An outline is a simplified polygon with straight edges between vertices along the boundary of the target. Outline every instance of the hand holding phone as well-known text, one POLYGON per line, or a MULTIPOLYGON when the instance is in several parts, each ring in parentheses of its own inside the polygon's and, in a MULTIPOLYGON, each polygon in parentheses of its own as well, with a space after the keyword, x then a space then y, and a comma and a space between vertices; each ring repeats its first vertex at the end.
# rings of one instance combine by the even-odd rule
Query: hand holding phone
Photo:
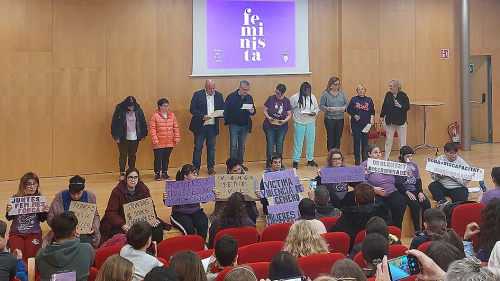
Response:
POLYGON ((392 281, 399 280, 420 273, 420 268, 418 260, 415 256, 411 255, 405 255, 392 259, 388 260, 389 272, 392 281))
POLYGON ((312 190, 315 190, 317 186, 317 181, 315 179, 311 179, 310 182, 310 186, 312 190))
POLYGON ((487 189, 484 183, 484 181, 479 181, 479 184, 482 191, 485 192, 487 191, 487 189))

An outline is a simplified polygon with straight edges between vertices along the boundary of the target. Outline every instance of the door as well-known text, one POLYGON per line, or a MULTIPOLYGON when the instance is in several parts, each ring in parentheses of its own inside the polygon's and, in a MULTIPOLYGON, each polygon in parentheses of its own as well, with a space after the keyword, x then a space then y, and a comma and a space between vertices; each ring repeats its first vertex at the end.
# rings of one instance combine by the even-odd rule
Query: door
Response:
POLYGON ((470 90, 471 100, 471 124, 472 144, 481 143, 492 142, 492 119, 491 72, 491 56, 484 55, 470 56, 470 84, 471 92, 470 90))

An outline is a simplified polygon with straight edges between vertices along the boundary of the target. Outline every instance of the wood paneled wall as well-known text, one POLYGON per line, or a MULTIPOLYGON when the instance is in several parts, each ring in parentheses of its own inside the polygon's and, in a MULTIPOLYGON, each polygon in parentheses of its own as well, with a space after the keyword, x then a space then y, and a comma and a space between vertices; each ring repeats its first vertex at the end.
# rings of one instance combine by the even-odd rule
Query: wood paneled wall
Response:
MULTIPOLYGON (((0 0, 0 101, 2 105, 0 129, 0 180, 18 178, 29 169, 43 176, 55 176, 82 173, 98 173, 118 170, 118 151, 110 136, 109 126, 115 105, 129 95, 135 95, 148 118, 156 108, 156 99, 167 97, 181 125, 181 143, 173 152, 171 166, 179 166, 192 160, 193 137, 188 128, 190 118, 189 103, 193 92, 203 87, 204 79, 190 77, 192 61, 192 0, 0 0)), ((237 88, 239 80, 246 79, 250 81, 258 112, 254 119, 254 131, 249 135, 245 156, 245 161, 260 160, 265 158, 265 137, 261 128, 263 103, 278 83, 286 83, 288 96, 296 92, 303 81, 310 81, 318 100, 330 76, 342 77, 342 87, 349 97, 354 96, 356 84, 365 84, 379 111, 389 80, 395 78, 400 80, 410 99, 444 101, 446 105, 438 109, 429 109, 429 142, 440 146, 449 139, 445 132, 447 124, 459 119, 459 6, 452 0, 309 0, 309 38, 311 75, 292 75, 249 77, 216 77, 218 90, 226 96, 237 88), (439 60, 440 48, 450 48, 451 60, 439 60)), ((493 15, 500 10, 498 0, 478 0, 471 3, 471 44, 474 54, 493 54, 493 73, 500 68, 500 26, 500 20, 493 15)), ((422 109, 413 107, 409 114, 409 146, 422 142, 422 109)), ((227 128, 223 127, 217 141, 216 161, 221 164, 229 155, 229 136, 227 128)), ((137 166, 142 169, 151 169, 153 159, 149 138, 140 144, 137 166)), ((317 121, 316 155, 326 154, 326 136, 321 113, 317 121)), ((285 144, 285 158, 291 158, 293 147, 293 126, 290 127, 285 144)), ((342 146, 345 152, 348 146, 349 127, 346 121, 342 146)), ((494 83, 494 90, 500 86, 497 78, 494 83)), ((500 134, 494 134, 495 140, 500 140, 500 134)), ((495 117, 500 117, 500 112, 495 111, 495 117)))

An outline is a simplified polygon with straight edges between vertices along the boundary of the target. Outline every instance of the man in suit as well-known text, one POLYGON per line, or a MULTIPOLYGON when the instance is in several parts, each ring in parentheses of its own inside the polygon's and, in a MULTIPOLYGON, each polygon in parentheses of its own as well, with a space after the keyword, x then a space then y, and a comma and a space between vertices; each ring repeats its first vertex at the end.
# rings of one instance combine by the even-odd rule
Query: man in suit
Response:
POLYGON ((193 164, 199 171, 201 164, 201 159, 203 144, 206 139, 207 159, 207 164, 208 172, 211 176, 216 174, 214 169, 215 161, 215 155, 216 137, 219 133, 219 117, 213 118, 209 116, 215 111, 224 109, 224 102, 222 94, 215 90, 216 86, 215 81, 211 79, 205 81, 205 88, 194 93, 190 106, 190 112, 192 115, 189 130, 193 132, 194 136, 193 164))

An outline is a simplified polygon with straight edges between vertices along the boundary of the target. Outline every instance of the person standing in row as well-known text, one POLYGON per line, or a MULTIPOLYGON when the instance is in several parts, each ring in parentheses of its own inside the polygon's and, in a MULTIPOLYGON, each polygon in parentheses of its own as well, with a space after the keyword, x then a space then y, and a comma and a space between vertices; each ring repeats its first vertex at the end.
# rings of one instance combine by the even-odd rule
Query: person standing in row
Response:
POLYGON ((128 96, 124 101, 116 105, 115 111, 112 118, 111 129, 111 134, 118 146, 120 155, 119 157, 120 181, 125 178, 125 168, 128 156, 128 164, 129 168, 135 168, 136 159, 136 155, 140 141, 144 140, 148 134, 148 128, 144 114, 139 104, 138 104, 133 96, 128 96))
POLYGON ((356 91, 358 95, 351 98, 347 110, 348 113, 351 117, 350 123, 353 136, 355 164, 356 166, 360 165, 360 153, 362 156, 363 163, 367 158, 365 150, 368 144, 368 136, 369 132, 364 133, 363 130, 368 124, 374 125, 375 112, 373 100, 365 95, 366 91, 366 87, 363 85, 357 85, 356 91), (360 143, 361 145, 361 152, 360 149, 360 143))
MULTIPOLYGON (((267 145, 266 150, 266 159, 269 159, 270 155, 274 152, 274 146, 276 146, 276 153, 283 155, 283 146, 285 137, 288 130, 288 120, 292 118, 290 100, 284 96, 287 87, 283 84, 278 84, 275 91, 275 94, 270 96, 269 97, 264 104, 264 109, 263 113, 266 118, 263 123, 263 129, 265 133, 267 145)), ((268 161, 266 164, 266 170, 271 165, 268 161)))
POLYGON ((193 164, 199 171, 201 166, 201 157, 203 148, 203 144, 206 139, 207 161, 207 166, 209 175, 213 175, 216 173, 214 169, 215 163, 215 155, 216 137, 219 133, 219 117, 213 118, 209 116, 215 111, 224 109, 224 102, 222 94, 216 91, 216 84, 214 80, 210 79, 205 81, 205 88, 194 93, 190 105, 190 112, 192 115, 189 130, 193 133, 194 137, 193 164))
POLYGON ((250 88, 250 83, 243 79, 240 83, 239 88, 234 92, 228 95, 226 99, 224 111, 225 125, 229 125, 230 139, 230 158, 238 158, 242 163, 241 167, 246 171, 249 169, 243 165, 244 161, 245 144, 247 138, 247 134, 251 132, 252 128, 252 123, 251 116, 256 115, 256 110, 254 106, 253 97, 249 94, 250 88), (246 107, 250 107, 247 110, 246 107))
POLYGON ((307 82, 303 82, 300 87, 300 91, 290 97, 290 101, 292 108, 294 124, 294 143, 293 164, 293 168, 298 169, 298 165, 302 151, 303 143, 305 137, 306 149, 307 166, 318 167, 318 165, 314 160, 315 127, 316 117, 319 111, 318 104, 315 96, 311 92, 311 85, 307 82))
POLYGON ((157 101, 158 108, 151 117, 149 123, 149 129, 152 147, 154 154, 154 164, 155 180, 160 181, 162 176, 166 180, 171 179, 167 172, 168 170, 169 160, 172 150, 180 141, 180 132, 176 116, 169 108, 169 102, 165 97, 157 101))
POLYGON ((328 82, 327 86, 320 99, 320 108, 324 113, 324 122, 327 133, 327 152, 334 148, 340 149, 340 141, 342 136, 344 125, 344 113, 347 109, 348 103, 344 92, 340 88, 341 83, 339 77, 331 77, 328 82))
POLYGON ((396 131, 398 132, 399 144, 399 149, 406 145, 407 123, 407 113, 410 108, 409 98, 405 92, 401 91, 401 83, 397 80, 391 80, 389 84, 389 90, 385 96, 380 115, 380 122, 384 125, 386 130, 385 153, 384 159, 388 160, 391 152, 394 135, 396 131))

